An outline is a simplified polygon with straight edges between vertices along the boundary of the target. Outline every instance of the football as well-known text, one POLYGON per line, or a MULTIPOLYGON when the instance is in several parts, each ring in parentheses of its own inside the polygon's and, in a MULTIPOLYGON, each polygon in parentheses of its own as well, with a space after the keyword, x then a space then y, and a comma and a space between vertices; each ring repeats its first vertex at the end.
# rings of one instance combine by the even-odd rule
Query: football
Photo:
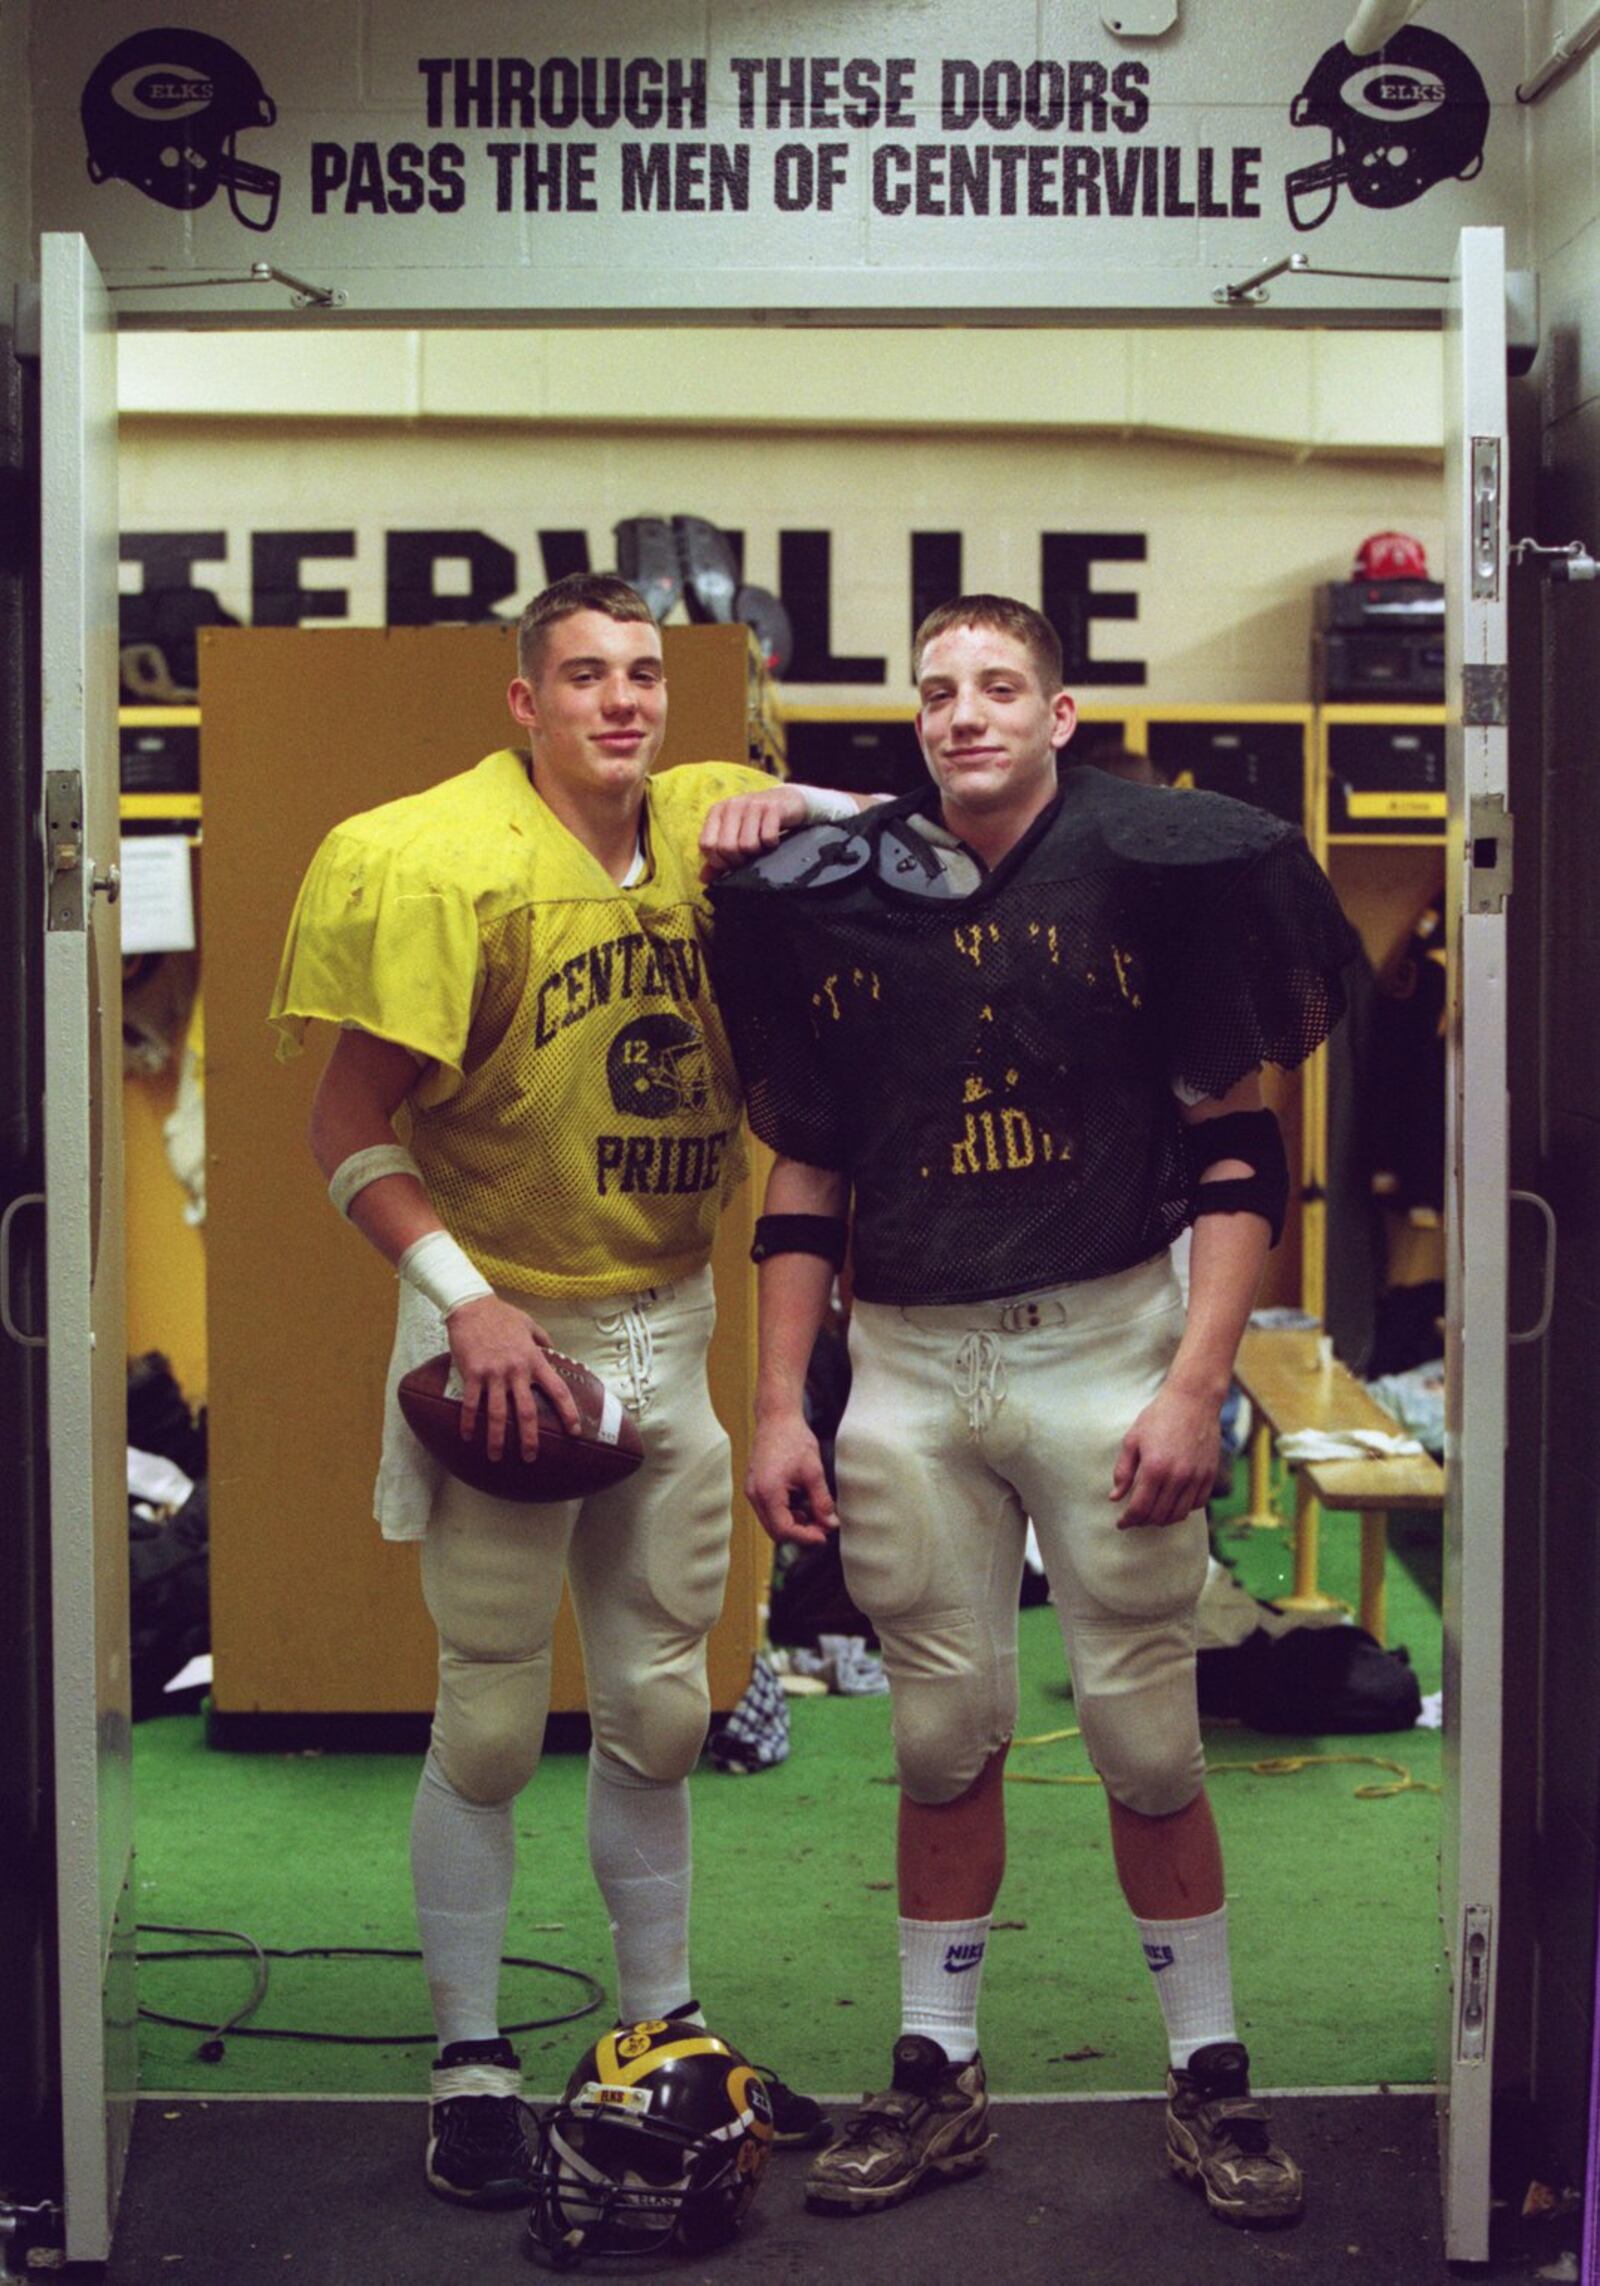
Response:
POLYGON ((398 1392, 401 1413, 419 1442, 452 1475, 485 1494, 516 1502, 561 1502, 583 1498, 622 1481, 641 1465, 643 1445, 636 1421, 598 1377, 581 1363, 552 1350, 545 1353, 573 1393, 581 1416, 576 1434, 568 1431, 543 1389, 535 1387, 539 1434, 535 1459, 524 1460, 514 1418, 508 1421, 504 1451, 496 1461, 487 1450, 487 1410, 481 1406, 472 1439, 460 1435, 461 1398, 449 1392, 454 1365, 449 1351, 434 1356, 402 1377, 398 1392))

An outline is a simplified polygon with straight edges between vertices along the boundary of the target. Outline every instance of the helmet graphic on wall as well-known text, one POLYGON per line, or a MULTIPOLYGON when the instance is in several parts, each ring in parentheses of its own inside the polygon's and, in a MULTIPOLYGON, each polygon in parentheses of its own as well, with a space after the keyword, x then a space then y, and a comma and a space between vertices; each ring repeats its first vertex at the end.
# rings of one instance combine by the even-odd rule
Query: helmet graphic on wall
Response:
POLYGON ((253 68, 227 43, 196 30, 151 28, 128 37, 102 57, 84 87, 81 106, 89 175, 96 183, 119 178, 168 207, 185 211, 203 207, 224 187, 235 218, 251 230, 270 231, 277 217, 280 175, 236 156, 235 138, 243 129, 272 125, 278 114, 253 68))
POLYGON ((1469 180, 1480 171, 1490 118, 1489 96, 1477 68, 1462 50, 1438 33, 1408 25, 1389 39, 1377 54, 1358 58, 1340 42, 1323 53, 1290 110, 1294 126, 1325 129, 1332 139, 1330 156, 1288 174, 1285 187, 1291 221, 1298 231, 1315 230, 1331 216, 1342 184, 1362 207, 1385 209, 1407 205, 1446 179, 1469 180))
POLYGON ((733 2238, 757 2193, 769 2158, 772 2135, 771 2099, 759 2074, 729 2044, 704 2030, 654 2019, 610 2032, 585 2053, 569 2080, 563 2102, 540 2116, 528 2232, 532 2251, 556 2268, 571 2267, 586 2257, 674 2253, 700 2257, 733 2238))
POLYGON ((679 1016, 663 1013, 642 1017, 621 1030, 613 1040, 607 1056, 607 1079, 613 1102, 618 1112, 645 1117, 664 1117, 682 1110, 698 1110, 710 1099, 710 1080, 703 1037, 694 1025, 679 1016))

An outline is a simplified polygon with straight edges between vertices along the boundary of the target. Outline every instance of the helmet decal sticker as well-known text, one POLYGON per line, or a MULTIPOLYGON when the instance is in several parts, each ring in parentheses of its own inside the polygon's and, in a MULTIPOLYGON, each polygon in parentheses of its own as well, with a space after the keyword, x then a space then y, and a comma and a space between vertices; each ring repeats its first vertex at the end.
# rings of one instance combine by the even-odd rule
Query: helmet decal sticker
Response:
POLYGON ((274 125, 278 111, 252 66, 229 44, 191 28, 149 28, 124 39, 102 57, 86 81, 80 104, 88 172, 95 183, 118 179, 175 211, 205 208, 222 188, 236 220, 253 231, 269 232, 277 219, 281 179, 277 172, 238 156, 235 139, 243 130, 274 125))
POLYGON ((703 1109, 711 1097, 711 1081, 703 1036, 693 1024, 673 1014, 660 1013, 639 1018, 617 1033, 607 1055, 607 1079, 614 1107, 620 1112, 648 1118, 663 1118, 681 1111, 703 1109))
POLYGON ((1331 142, 1328 156, 1294 169, 1285 180, 1286 199, 1293 228, 1303 232, 1321 227, 1335 211, 1341 187, 1362 207, 1384 210, 1408 205, 1447 180, 1469 181, 1481 170, 1491 108, 1483 79, 1467 54, 1439 33, 1407 25, 1374 54, 1357 58, 1341 41, 1323 53, 1290 108, 1292 125, 1325 131, 1331 142))

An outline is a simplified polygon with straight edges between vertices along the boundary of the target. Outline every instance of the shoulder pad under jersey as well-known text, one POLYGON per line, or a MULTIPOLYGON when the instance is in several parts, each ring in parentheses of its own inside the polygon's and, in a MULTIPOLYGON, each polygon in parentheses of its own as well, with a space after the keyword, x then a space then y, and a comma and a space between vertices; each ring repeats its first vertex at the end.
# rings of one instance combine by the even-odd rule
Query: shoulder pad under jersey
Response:
POLYGON ((1114 856, 1139 864, 1183 868, 1246 862, 1276 843, 1296 835, 1299 829, 1284 819, 1233 797, 1205 790, 1157 788, 1126 784, 1100 774, 1116 793, 1097 804, 1105 845, 1114 856))
POLYGON ((831 821, 797 829, 758 859, 713 883, 713 890, 756 888, 793 892, 826 888, 862 872, 871 861, 871 844, 859 823, 831 821))

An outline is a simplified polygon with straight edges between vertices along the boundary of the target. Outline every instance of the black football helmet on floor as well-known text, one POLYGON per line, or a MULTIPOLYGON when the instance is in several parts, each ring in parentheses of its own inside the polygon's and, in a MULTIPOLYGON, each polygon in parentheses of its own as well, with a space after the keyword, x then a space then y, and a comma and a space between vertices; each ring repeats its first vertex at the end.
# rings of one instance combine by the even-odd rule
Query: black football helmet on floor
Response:
POLYGON ((585 2053, 569 2080, 563 2101, 538 2117, 533 2199, 528 2218, 530 2252, 553 2268, 571 2268, 588 2256, 706 2254, 735 2235, 756 2194, 770 2156, 773 2112, 764 2081, 734 2048, 708 2031, 679 2022, 651 2020, 610 2031, 585 2053))

